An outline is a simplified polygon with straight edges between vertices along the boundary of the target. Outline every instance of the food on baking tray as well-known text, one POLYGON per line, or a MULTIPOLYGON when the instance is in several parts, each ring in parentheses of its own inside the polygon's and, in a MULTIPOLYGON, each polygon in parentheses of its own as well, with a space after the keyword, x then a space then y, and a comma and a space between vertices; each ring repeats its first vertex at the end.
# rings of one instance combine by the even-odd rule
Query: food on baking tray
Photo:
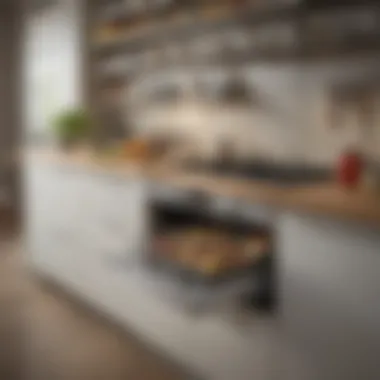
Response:
POLYGON ((269 248, 269 243, 268 238, 261 236, 252 236, 247 239, 244 243, 243 252, 243 256, 246 260, 250 261, 259 259, 268 252, 269 248))
POLYGON ((243 269, 256 263, 269 252, 269 238, 263 235, 255 234, 244 236, 236 236, 228 231, 205 227, 203 228, 194 228, 168 232, 156 239, 156 254, 176 262, 186 268, 211 276, 220 274, 239 269, 243 269))
POLYGON ((198 269, 199 270, 203 273, 209 275, 214 275, 220 273, 223 267, 223 260, 224 260, 223 256, 219 254, 216 252, 211 252, 200 257, 199 261, 194 269, 198 269))

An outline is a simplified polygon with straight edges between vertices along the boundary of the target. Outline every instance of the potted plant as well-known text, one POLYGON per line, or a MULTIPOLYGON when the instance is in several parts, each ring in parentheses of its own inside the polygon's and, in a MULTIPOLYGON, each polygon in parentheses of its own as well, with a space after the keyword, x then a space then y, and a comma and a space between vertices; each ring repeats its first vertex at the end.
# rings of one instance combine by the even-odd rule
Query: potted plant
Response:
POLYGON ((83 141, 88 135, 90 126, 90 121, 87 113, 82 109, 69 109, 58 114, 55 118, 53 122, 53 126, 56 137, 57 136, 58 140, 62 147, 67 149, 72 147, 76 144, 83 141))

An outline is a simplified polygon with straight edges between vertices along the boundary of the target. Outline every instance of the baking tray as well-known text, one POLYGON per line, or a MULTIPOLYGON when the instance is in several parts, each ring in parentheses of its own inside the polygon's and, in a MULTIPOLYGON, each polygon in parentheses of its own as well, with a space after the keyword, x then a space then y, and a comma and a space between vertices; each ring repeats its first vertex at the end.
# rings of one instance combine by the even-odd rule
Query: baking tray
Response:
POLYGON ((149 257, 148 264, 151 268, 159 271, 167 275, 176 277, 181 284, 192 285, 201 285, 214 286, 226 284, 226 283, 235 281, 252 276, 252 281, 256 274, 263 268, 270 258, 269 252, 256 262, 250 265, 225 271, 215 274, 205 274, 195 269, 189 268, 174 260, 166 259, 158 254, 153 254, 149 257))

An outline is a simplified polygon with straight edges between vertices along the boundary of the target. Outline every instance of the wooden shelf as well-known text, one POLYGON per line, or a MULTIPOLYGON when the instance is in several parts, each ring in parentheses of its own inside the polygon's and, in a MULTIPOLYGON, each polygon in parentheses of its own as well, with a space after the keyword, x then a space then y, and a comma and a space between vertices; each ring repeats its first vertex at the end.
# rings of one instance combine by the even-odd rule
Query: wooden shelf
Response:
POLYGON ((317 42, 296 45, 292 47, 279 49, 251 49, 243 52, 212 57, 206 60, 196 59, 178 63, 163 60, 157 63, 151 68, 139 65, 129 71, 125 70, 105 71, 100 71, 96 73, 104 78, 111 77, 128 77, 142 71, 159 71, 166 68, 173 67, 184 69, 194 67, 202 67, 215 65, 226 68, 240 64, 245 64, 261 62, 270 63, 296 63, 318 61, 348 59, 352 57, 363 57, 367 56, 380 55, 380 38, 375 37, 371 38, 366 38, 352 42, 345 42, 338 44, 326 43, 315 43, 317 42))
POLYGON ((162 43, 166 44, 174 39, 177 42, 192 38, 196 38, 223 29, 236 26, 246 26, 263 25, 267 23, 272 23, 280 21, 292 21, 292 17, 297 16, 299 9, 287 6, 273 9, 265 9, 258 10, 257 7, 250 7, 244 11, 237 9, 224 17, 216 20, 210 20, 204 19, 196 20, 191 18, 188 20, 176 22, 158 24, 145 32, 137 33, 132 37, 122 36, 108 42, 93 43, 94 51, 99 54, 111 54, 122 51, 135 52, 143 51, 146 47, 153 47, 162 43))
MULTIPOLYGON (((202 1, 198 0, 190 0, 187 2, 180 2, 173 0, 168 4, 166 5, 139 11, 132 15, 124 4, 115 5, 103 4, 104 7, 109 7, 109 9, 113 8, 114 10, 112 12, 108 11, 104 11, 100 16, 96 17, 97 21, 101 23, 120 21, 133 21, 134 19, 143 17, 148 19, 155 20, 162 18, 171 13, 180 12, 191 12, 197 9, 202 1)), ((226 2, 228 0, 220 0, 220 3, 226 2)))
MULTIPOLYGON (((138 54, 148 49, 166 45, 171 42, 176 43, 194 40, 203 36, 216 33, 220 30, 227 30, 235 27, 242 28, 247 27, 251 28, 284 22, 288 22, 299 30, 299 41, 295 41, 296 47, 290 51, 289 58, 283 51, 257 54, 250 51, 242 55, 247 59, 258 57, 261 61, 266 55, 269 59, 278 56, 282 59, 312 56, 314 51, 318 51, 317 56, 321 55, 320 51, 335 50, 330 47, 318 46, 313 43, 307 44, 308 36, 306 35, 308 19, 327 10, 323 9, 313 12, 302 7, 293 7, 288 6, 280 8, 259 10, 254 6, 243 12, 237 11, 229 14, 219 19, 213 20, 201 19, 197 21, 193 19, 182 20, 168 24, 159 23, 148 30, 139 32, 134 35, 122 36, 108 42, 93 43, 93 51, 96 56, 105 57, 123 53, 138 54)), ((376 50, 380 49, 376 37, 363 38, 354 46, 347 46, 343 43, 335 47, 337 54, 342 54, 376 50)), ((231 60, 236 59, 233 54, 231 60)), ((379 9, 379 20, 380 18, 380 6, 379 9)), ((343 9, 353 9, 347 7, 343 9)))

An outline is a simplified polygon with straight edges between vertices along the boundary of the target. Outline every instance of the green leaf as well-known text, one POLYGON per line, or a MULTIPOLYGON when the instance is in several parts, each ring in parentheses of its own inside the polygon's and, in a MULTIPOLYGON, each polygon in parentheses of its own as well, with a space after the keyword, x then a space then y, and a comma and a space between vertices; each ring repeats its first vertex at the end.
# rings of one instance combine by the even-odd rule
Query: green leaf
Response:
POLYGON ((65 140, 70 140, 72 141, 79 140, 87 136, 89 132, 91 123, 88 115, 85 110, 81 109, 70 109, 60 113, 56 115, 53 121, 53 127, 54 131, 58 138, 65 140))

